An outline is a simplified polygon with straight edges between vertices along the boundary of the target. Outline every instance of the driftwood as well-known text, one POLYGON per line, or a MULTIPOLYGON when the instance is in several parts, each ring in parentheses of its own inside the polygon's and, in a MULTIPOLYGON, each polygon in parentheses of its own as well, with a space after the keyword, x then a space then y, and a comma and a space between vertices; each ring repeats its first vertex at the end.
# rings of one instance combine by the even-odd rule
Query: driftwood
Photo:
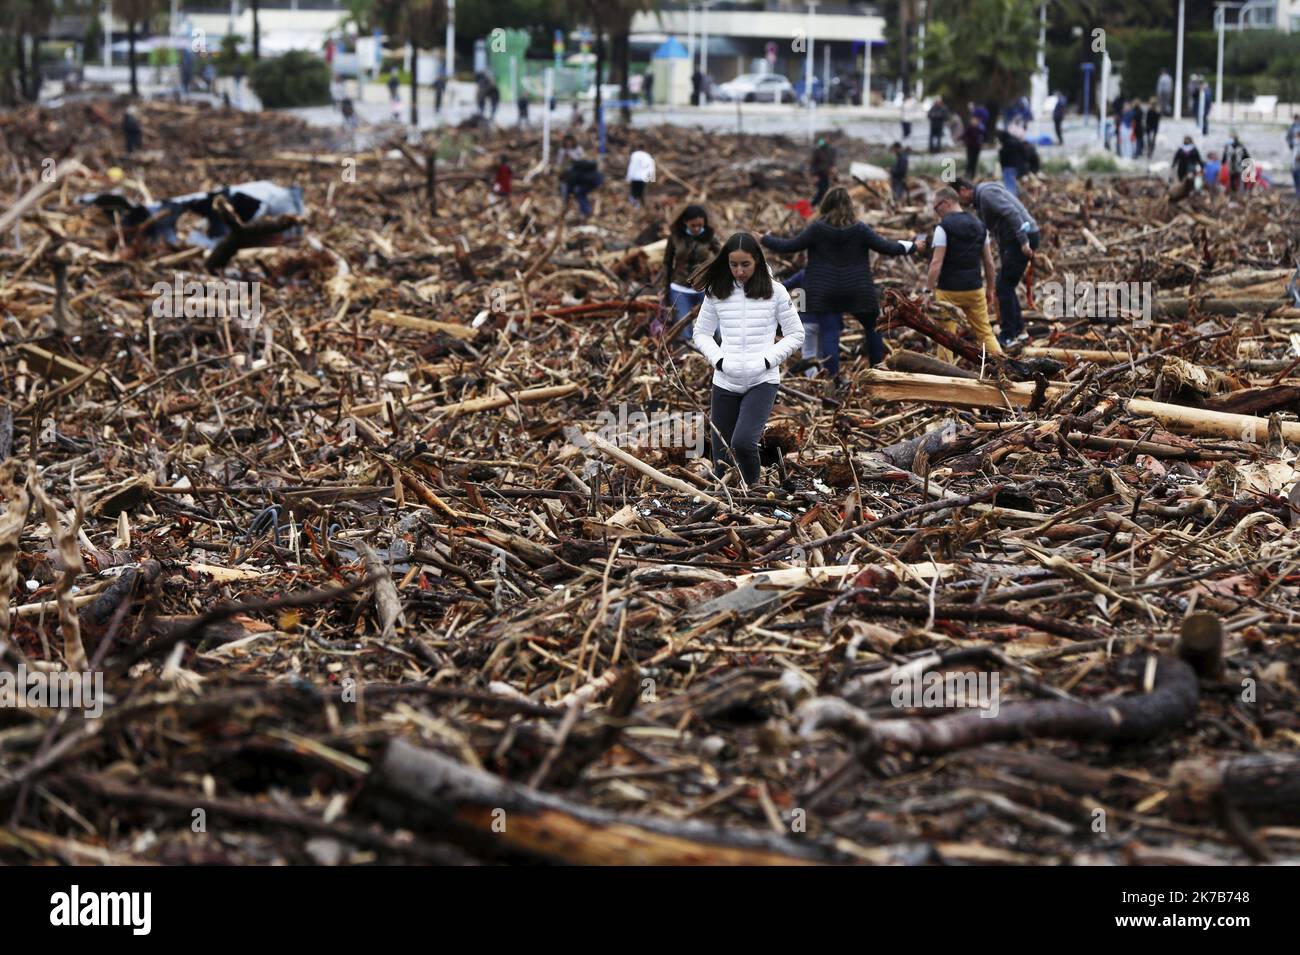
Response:
POLYGON ((624 816, 575 804, 555 796, 501 781, 458 764, 437 753, 393 740, 368 778, 359 803, 366 811, 400 827, 438 833, 479 852, 502 858, 522 858, 569 864, 628 865, 798 865, 845 861, 832 850, 791 837, 730 831, 700 823, 624 816))
MULTIPOLYGON (((924 375, 913 375, 877 370, 867 374, 865 386, 871 394, 880 400, 921 400, 949 406, 994 408, 1028 407, 1035 398, 1035 386, 1019 383, 998 384, 924 375)), ((1212 411, 1134 398, 1124 403, 1128 413, 1153 417, 1163 425, 1185 433, 1209 437, 1220 437, 1262 443, 1267 440, 1269 423, 1267 419, 1246 415, 1212 411)), ((1281 433, 1287 441, 1300 443, 1300 423, 1281 422, 1281 433)), ((1049 398, 1061 394, 1066 390, 1063 385, 1051 385, 1045 390, 1049 398)))
MULTIPOLYGON (((861 758, 873 758, 881 752, 895 751, 934 754, 991 742, 1038 737, 1050 737, 1120 741, 1143 739, 1180 727, 1193 717, 1199 699, 1195 671, 1186 663, 1174 657, 1153 658, 1154 680, 1150 693, 1131 693, 1113 702, 1094 704, 1060 701, 1005 704, 992 719, 979 712, 929 719, 872 721, 853 705, 829 697, 804 704, 802 731, 808 735, 821 726, 832 726, 854 739, 861 758)), ((1148 657, 1131 658, 1128 672, 1139 677, 1146 671, 1148 657)))
POLYGON ((1200 820, 1217 819, 1224 810, 1239 812, 1256 822, 1294 823, 1300 820, 1300 757, 1294 754, 1257 753, 1218 762, 1211 758, 1180 761, 1171 770, 1171 809, 1178 818, 1200 820))

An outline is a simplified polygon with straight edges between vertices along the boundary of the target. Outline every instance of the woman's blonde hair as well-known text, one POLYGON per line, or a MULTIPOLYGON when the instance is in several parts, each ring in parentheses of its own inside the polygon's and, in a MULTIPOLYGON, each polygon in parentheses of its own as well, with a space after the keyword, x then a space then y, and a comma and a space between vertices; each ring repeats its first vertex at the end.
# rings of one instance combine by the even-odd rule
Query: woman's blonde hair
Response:
POLYGON ((846 188, 842 187, 836 187, 827 192, 822 201, 819 208, 820 216, 827 224, 836 227, 845 227, 853 225, 857 220, 852 200, 846 188))

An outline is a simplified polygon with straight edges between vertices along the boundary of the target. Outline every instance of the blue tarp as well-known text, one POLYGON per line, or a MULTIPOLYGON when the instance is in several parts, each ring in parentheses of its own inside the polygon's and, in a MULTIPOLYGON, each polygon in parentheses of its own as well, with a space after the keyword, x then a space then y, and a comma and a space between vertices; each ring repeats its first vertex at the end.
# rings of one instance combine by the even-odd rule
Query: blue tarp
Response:
POLYGON ((652 54, 652 59, 684 59, 688 58, 688 52, 684 46, 677 40, 673 37, 669 37, 666 41, 657 48, 652 54))

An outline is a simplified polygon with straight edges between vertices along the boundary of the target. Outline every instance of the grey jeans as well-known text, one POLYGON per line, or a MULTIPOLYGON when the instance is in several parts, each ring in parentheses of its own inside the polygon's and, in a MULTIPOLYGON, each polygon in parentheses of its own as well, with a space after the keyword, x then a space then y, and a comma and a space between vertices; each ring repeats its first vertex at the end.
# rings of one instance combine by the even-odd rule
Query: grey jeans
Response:
POLYGON ((710 421, 711 421, 712 457, 714 472, 718 475, 720 460, 728 459, 736 464, 747 485, 757 483, 760 476, 759 442, 776 398, 779 385, 772 383, 762 383, 752 387, 742 394, 729 391, 714 385, 712 389, 710 421))

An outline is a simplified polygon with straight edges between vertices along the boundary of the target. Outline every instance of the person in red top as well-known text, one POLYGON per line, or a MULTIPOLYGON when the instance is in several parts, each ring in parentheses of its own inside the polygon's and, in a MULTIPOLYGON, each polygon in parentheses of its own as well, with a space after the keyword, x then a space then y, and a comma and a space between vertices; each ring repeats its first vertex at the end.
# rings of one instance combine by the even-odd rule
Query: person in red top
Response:
POLYGON ((504 154, 499 157, 499 164, 496 169, 493 186, 493 192, 504 197, 509 198, 511 194, 513 173, 508 161, 508 157, 504 154))

